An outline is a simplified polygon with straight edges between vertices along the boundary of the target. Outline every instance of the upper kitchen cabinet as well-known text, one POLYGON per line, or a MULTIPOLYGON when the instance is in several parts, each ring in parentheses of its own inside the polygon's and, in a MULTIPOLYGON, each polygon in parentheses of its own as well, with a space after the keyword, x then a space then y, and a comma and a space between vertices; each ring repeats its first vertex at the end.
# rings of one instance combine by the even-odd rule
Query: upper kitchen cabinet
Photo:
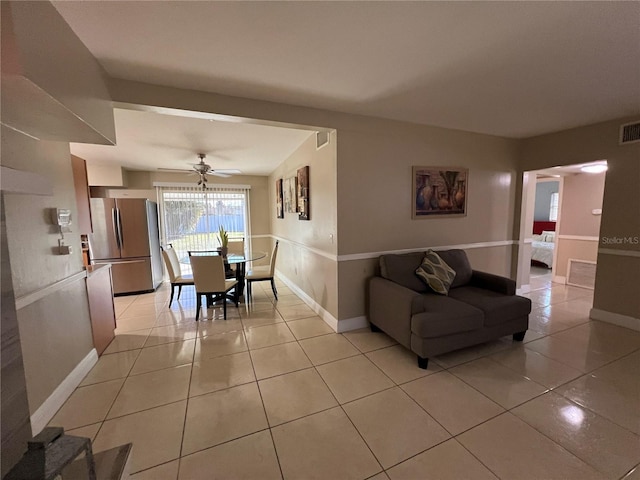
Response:
POLYGON ((93 232, 92 228, 90 208, 90 197, 87 178, 87 172, 86 163, 84 159, 72 155, 71 160, 77 208, 77 223, 80 234, 89 234, 93 232))
POLYGON ((126 177, 122 167, 115 165, 108 165, 91 163, 87 163, 87 172, 88 186, 93 187, 97 186, 104 187, 126 187, 126 177))
POLYGON ((1 70, 2 80, 1 103, 3 124, 32 138, 44 140, 115 145, 115 129, 112 103, 107 87, 103 69, 50 2, 23 2, 1 1, 1 70))

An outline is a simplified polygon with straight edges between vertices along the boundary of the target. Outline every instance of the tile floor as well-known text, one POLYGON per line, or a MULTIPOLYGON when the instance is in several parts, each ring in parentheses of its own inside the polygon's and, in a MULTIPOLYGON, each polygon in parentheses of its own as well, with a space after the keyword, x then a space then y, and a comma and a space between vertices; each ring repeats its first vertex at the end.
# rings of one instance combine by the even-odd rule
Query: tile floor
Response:
POLYGON ((525 343, 514 343, 509 337, 432 359, 428 371, 417 368, 415 357, 385 335, 362 330, 337 335, 283 284, 279 284, 281 300, 273 304, 270 289, 256 285, 253 304, 229 309, 228 321, 221 320, 220 308, 210 309, 206 320, 195 323, 195 294, 186 287, 180 300, 169 307, 167 286, 152 294, 115 298, 118 321, 117 337, 51 422, 75 434, 93 438, 95 451, 133 441, 132 471, 134 480, 239 479, 579 479, 640 479, 640 333, 588 319, 592 291, 552 284, 545 271, 537 271, 531 281, 533 308, 525 343))

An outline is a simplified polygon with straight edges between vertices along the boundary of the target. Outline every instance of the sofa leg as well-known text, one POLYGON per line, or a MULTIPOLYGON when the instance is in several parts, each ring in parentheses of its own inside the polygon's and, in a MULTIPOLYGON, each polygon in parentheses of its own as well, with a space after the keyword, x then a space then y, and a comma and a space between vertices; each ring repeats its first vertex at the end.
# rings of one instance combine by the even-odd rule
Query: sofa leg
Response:
POLYGON ((418 361, 418 364, 419 368, 423 369, 427 369, 428 365, 428 358, 424 358, 418 355, 417 357, 418 361))
POLYGON ((381 329, 374 325, 375 324, 370 323, 370 326, 371 332, 381 332, 381 329))
POLYGON ((522 342, 524 339, 526 332, 526 330, 521 332, 515 333, 513 335, 513 340, 515 341, 522 342))

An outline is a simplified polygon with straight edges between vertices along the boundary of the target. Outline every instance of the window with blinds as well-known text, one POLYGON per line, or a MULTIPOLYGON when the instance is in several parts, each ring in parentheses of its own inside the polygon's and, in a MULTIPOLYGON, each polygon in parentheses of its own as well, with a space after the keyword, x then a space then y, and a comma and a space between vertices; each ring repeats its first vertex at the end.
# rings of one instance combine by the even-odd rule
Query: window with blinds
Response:
POLYGON ((559 204, 559 193, 552 193, 551 195, 550 206, 549 217, 549 221, 557 221, 558 212, 559 204))
POLYGON ((189 250, 214 250, 220 246, 218 232, 221 225, 228 232, 230 240, 237 238, 245 238, 245 244, 249 245, 250 233, 249 208, 249 188, 230 188, 214 187, 204 191, 198 188, 190 187, 158 187, 158 193, 161 229, 161 241, 163 245, 171 244, 180 258, 186 257, 189 250))

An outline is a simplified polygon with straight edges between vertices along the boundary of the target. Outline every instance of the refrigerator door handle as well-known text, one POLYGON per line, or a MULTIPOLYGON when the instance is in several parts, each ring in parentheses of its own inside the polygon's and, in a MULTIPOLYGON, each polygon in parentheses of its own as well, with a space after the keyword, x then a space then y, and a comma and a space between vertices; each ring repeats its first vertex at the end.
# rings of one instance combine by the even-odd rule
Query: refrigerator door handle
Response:
POLYGON ((117 215, 118 239, 119 237, 120 248, 122 249, 124 245, 124 241, 122 225, 122 221, 121 216, 120 209, 116 209, 117 215))
POLYGON ((112 222, 113 234, 115 238, 118 249, 122 248, 121 247, 121 244, 118 226, 117 215, 117 210, 116 208, 112 208, 112 222))
POLYGON ((107 264, 115 265, 126 264, 143 263, 147 261, 148 260, 142 259, 138 260, 118 261, 94 261, 93 264, 96 265, 109 265, 107 264))

